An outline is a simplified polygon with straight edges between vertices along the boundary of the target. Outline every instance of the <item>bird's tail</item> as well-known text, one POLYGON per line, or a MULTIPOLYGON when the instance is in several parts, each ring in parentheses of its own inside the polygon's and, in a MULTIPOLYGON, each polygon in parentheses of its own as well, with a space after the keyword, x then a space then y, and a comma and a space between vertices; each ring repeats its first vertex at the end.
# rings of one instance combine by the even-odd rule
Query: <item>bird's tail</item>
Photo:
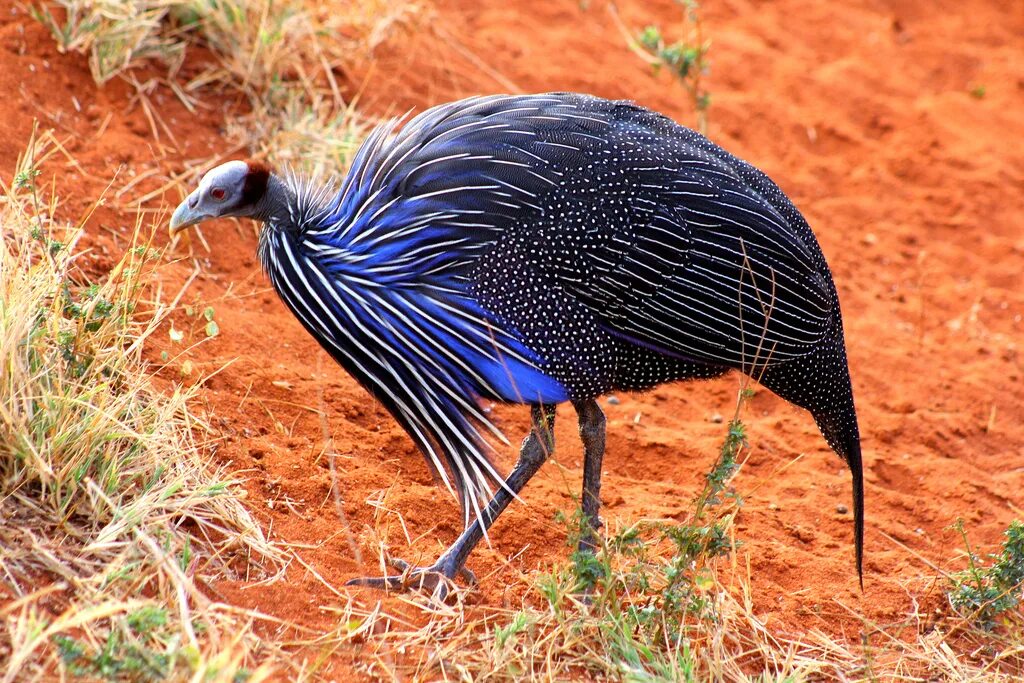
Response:
POLYGON ((863 470, 859 430, 847 362, 844 339, 840 328, 829 341, 807 356, 768 367, 759 381, 779 396, 810 411, 827 443, 846 463, 851 471, 852 479, 855 532, 856 565, 861 587, 863 586, 864 504, 863 470))
POLYGON ((855 530, 855 546, 857 571, 860 584, 863 590, 864 503, 863 467, 858 426, 851 398, 849 411, 835 412, 812 412, 813 417, 826 440, 837 454, 846 462, 851 472, 852 480, 853 507, 855 530))

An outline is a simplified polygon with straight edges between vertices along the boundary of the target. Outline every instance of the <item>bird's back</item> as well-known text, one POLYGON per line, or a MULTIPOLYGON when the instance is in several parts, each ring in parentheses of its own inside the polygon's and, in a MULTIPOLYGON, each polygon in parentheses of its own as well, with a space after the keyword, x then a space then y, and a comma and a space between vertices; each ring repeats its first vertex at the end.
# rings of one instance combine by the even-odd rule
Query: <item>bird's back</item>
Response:
POLYGON ((416 239, 438 247, 456 286, 466 290, 540 358, 546 371, 573 394, 598 394, 621 385, 638 388, 707 368, 741 368, 758 375, 764 368, 807 355, 840 329, 839 309, 829 270, 811 230, 792 204, 764 174, 673 121, 635 105, 570 94, 479 98, 436 108, 413 120, 395 137, 370 144, 359 174, 350 175, 350 206, 339 214, 353 215, 360 198, 376 196, 363 214, 394 200, 384 217, 396 225, 417 223, 416 239), (644 363, 624 362, 622 353, 648 357, 644 363))

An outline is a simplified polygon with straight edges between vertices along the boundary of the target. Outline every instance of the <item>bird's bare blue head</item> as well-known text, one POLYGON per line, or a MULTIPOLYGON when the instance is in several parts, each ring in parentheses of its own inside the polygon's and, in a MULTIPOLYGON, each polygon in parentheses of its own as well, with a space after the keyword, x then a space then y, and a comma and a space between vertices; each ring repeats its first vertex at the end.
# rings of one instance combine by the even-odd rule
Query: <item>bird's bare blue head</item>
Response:
POLYGON ((266 221, 273 215, 272 204, 267 196, 274 193, 280 183, 267 165, 261 162, 236 160, 227 162, 210 170, 201 178, 198 188, 188 195, 175 210, 170 221, 170 230, 173 234, 206 220, 224 217, 249 217, 266 221))

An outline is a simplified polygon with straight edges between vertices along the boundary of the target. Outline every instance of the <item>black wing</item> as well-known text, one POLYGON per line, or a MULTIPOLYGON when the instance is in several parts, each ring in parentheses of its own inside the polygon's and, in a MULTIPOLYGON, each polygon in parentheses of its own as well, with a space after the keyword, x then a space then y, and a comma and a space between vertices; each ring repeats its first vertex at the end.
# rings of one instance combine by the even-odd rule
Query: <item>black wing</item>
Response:
POLYGON ((586 192, 587 174, 578 175, 567 191, 582 198, 592 224, 575 270, 585 276, 564 278, 565 286, 593 309, 605 326, 614 333, 699 361, 745 368, 793 359, 812 352, 836 327, 838 306, 830 275, 819 248, 807 225, 777 187, 760 172, 661 116, 619 104, 610 113, 607 135, 615 152, 611 163, 595 165, 587 171, 603 181, 601 195, 586 192))
POLYGON ((699 362, 750 369, 755 358, 769 365, 811 353, 837 325, 838 304, 828 268, 810 228, 782 192, 765 175, 691 131, 658 114, 631 104, 572 94, 556 93, 532 96, 475 98, 431 110, 407 125, 389 158, 405 168, 402 193, 430 197, 440 221, 457 212, 465 240, 483 251, 498 244, 530 250, 533 273, 584 305, 607 333, 699 362))

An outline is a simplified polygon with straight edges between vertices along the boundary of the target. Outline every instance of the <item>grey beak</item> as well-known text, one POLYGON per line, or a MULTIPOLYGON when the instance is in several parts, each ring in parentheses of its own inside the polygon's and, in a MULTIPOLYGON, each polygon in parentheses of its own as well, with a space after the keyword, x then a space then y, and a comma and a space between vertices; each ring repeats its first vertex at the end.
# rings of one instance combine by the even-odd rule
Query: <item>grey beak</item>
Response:
POLYGON ((169 227, 169 231, 172 236, 179 232, 200 222, 209 217, 209 216, 198 209, 199 202, 198 189, 183 200, 175 210, 170 220, 169 227))

